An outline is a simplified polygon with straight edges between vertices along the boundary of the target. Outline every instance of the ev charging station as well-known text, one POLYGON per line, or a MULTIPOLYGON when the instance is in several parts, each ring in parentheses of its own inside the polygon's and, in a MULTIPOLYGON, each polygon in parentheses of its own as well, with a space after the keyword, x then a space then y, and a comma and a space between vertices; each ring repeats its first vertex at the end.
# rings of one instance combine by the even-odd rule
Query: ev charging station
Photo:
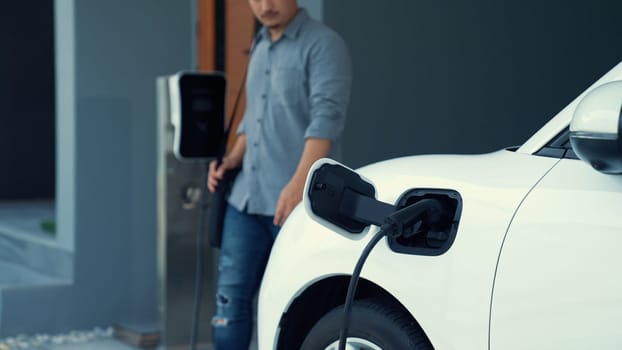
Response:
POLYGON ((164 348, 183 345, 187 346, 191 336, 195 306, 196 276, 198 249, 202 250, 203 274, 198 337, 198 344, 210 343, 212 338, 211 320, 215 307, 215 286, 217 266, 217 252, 209 247, 205 239, 198 247, 197 230, 201 215, 203 191, 206 191, 205 178, 209 161, 217 157, 224 138, 226 83, 224 75, 217 73, 182 72, 177 74, 157 77, 158 125, 157 146, 158 274, 158 308, 164 348))

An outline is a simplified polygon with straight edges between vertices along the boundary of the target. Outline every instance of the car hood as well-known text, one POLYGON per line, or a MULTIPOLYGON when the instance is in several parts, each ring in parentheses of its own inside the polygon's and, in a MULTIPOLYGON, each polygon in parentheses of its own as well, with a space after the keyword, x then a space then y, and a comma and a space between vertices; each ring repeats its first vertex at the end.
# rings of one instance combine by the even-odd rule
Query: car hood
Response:
POLYGON ((355 170, 371 182, 375 187, 378 193, 378 199, 393 203, 406 191, 413 188, 428 188, 449 189, 461 192, 476 189, 480 191, 478 197, 488 197, 491 191, 498 193, 513 191, 519 188, 525 190, 529 188, 551 168, 558 160, 550 158, 527 155, 506 150, 502 150, 492 153, 480 155, 427 155, 403 157, 371 164, 355 170))

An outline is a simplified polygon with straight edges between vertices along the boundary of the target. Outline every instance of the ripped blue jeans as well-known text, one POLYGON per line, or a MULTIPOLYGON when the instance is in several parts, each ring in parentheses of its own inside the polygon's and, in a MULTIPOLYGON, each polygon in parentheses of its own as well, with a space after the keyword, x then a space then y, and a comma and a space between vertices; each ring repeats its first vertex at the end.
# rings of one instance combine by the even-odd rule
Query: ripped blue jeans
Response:
POLYGON ((272 216, 257 215, 244 213, 229 205, 224 218, 223 233, 219 259, 216 299, 216 314, 212 320, 215 350, 248 350, 252 334, 253 320, 253 299, 258 290, 272 245, 280 228, 274 225, 272 216))

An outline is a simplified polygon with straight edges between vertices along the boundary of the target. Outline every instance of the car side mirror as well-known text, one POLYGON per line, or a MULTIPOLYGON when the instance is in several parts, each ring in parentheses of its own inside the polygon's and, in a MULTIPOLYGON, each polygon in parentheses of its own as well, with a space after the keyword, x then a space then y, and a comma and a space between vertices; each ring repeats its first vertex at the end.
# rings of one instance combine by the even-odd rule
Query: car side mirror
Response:
POLYGON ((587 93, 576 107, 570 126, 570 141, 574 151, 580 159, 586 162, 598 171, 609 174, 622 174, 622 81, 613 81, 600 86, 587 93))
POLYGON ((373 184, 351 169, 333 160, 324 158, 316 161, 310 170, 305 185, 303 201, 306 212, 313 220, 338 233, 352 239, 357 239, 364 235, 360 235, 370 224, 381 225, 386 217, 395 210, 395 206, 375 200, 376 191, 373 184))

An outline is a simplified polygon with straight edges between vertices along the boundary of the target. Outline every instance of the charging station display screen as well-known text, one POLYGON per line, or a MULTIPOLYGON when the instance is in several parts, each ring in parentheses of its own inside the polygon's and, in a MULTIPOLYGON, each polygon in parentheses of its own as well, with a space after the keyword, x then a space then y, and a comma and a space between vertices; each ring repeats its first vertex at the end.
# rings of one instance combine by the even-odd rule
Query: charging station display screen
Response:
POLYGON ((184 158, 211 158, 218 157, 224 136, 226 81, 225 76, 219 75, 194 74, 181 76, 179 80, 181 109, 179 153, 184 158))

